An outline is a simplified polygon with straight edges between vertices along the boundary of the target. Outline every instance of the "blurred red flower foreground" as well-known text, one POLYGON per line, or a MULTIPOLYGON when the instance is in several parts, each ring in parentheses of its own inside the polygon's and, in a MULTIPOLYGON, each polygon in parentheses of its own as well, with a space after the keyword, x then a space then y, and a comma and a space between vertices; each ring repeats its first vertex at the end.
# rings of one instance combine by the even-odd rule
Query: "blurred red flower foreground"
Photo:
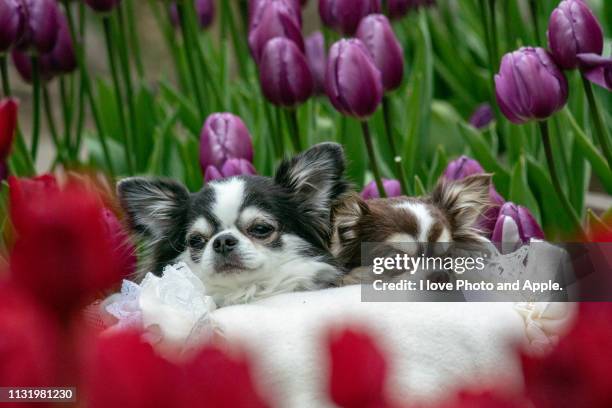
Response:
MULTIPOLYGON (((260 390, 252 373, 249 356, 234 345, 209 344, 187 356, 164 358, 137 332, 130 331, 103 333, 87 325, 81 311, 84 306, 113 287, 135 269, 134 250, 120 224, 108 206, 113 202, 90 182, 72 179, 60 184, 52 175, 33 179, 10 179, 11 218, 15 235, 10 258, 10 270, 0 282, 0 386, 76 386, 79 404, 88 407, 269 407, 274 406, 273 390, 260 390)), ((442 400, 438 408, 502 408, 527 407, 558 408, 571 407, 612 408, 612 303, 585 303, 580 305, 575 325, 548 355, 534 356, 519 350, 525 378, 524 394, 510 395, 503 385, 491 390, 466 390, 442 400)), ((354 408, 413 407, 412 401, 392 401, 388 394, 389 365, 385 352, 367 329, 336 329, 320 335, 328 352, 327 382, 329 399, 339 407, 354 408)))

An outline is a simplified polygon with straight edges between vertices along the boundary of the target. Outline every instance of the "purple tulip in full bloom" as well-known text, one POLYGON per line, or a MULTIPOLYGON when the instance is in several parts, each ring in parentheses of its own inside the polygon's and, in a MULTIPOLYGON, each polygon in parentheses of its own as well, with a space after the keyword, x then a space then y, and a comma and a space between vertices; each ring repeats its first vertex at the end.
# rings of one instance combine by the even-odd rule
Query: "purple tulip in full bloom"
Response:
MULTIPOLYGON (((382 181, 384 189, 386 193, 387 197, 396 197, 401 195, 401 186, 399 180, 389 179, 383 179, 382 181)), ((380 198, 379 192, 375 181, 372 181, 366 185, 360 194, 363 199, 367 199, 380 198)))
POLYGON ((228 159, 220 169, 212 165, 207 167, 204 176, 205 182, 209 182, 235 176, 248 175, 257 175, 256 171, 252 164, 248 161, 243 159, 237 159, 228 159))
POLYGON ((200 162, 203 172, 210 166, 212 166, 220 168, 229 158, 239 158, 251 161, 253 157, 253 148, 250 133, 242 120, 237 116, 230 113, 213 113, 206 120, 200 136, 200 162))
POLYGON ((353 35, 362 19, 366 16, 373 13, 379 13, 381 10, 380 0, 319 0, 319 14, 324 24, 329 27, 337 30, 346 35, 353 35))
POLYGON ((53 0, 21 0, 21 10, 24 18, 22 32, 17 44, 20 51, 43 54, 51 51, 55 45, 57 38, 59 26, 59 16, 60 12, 57 3, 53 0))
POLYGON ((502 244, 504 249, 502 252, 508 252, 513 250, 522 244, 529 243, 531 239, 544 239, 544 234, 541 228, 533 216, 528 209, 510 202, 507 202, 501 207, 491 240, 495 243, 502 244))
MULTIPOLYGON (((475 160, 466 156, 462 156, 457 159, 449 163, 442 176, 447 180, 460 180, 476 174, 482 174, 485 172, 481 165, 475 160)), ((477 222, 477 228, 489 237, 496 223, 500 208, 505 202, 502 196, 496 191, 495 187, 492 183, 489 188, 489 200, 492 207, 480 216, 477 222)))
POLYGON ((364 119, 370 116, 375 112, 382 100, 383 92, 382 80, 380 71, 376 66, 369 52, 361 40, 357 39, 344 39, 337 42, 331 47, 328 58, 326 73, 326 92, 331 102, 337 110, 344 114, 364 119))
POLYGON ((261 55, 260 66, 260 82, 263 93, 268 100, 276 105, 291 108, 303 103, 313 94, 313 80, 305 56, 292 41, 278 36, 267 43, 261 55))
POLYGON ((316 31, 305 39, 305 53, 308 65, 310 69, 313 79, 315 92, 319 94, 324 92, 325 85, 326 53, 324 36, 320 31, 316 31))
POLYGON ((22 29, 23 21, 23 16, 19 9, 19 5, 18 0, 0 0, 0 53, 6 53, 15 43, 17 41, 22 29))
POLYGON ((592 54, 578 54, 579 68, 588 80, 612 92, 612 57, 603 57, 599 55, 591 53, 592 54))
POLYGON ((112 11, 120 2, 122 0, 85 0, 86 3, 94 10, 98 12, 104 13, 112 11))
POLYGON ((494 113, 491 105, 487 103, 483 103, 477 107, 471 116, 469 120, 470 124, 477 129, 482 129, 488 126, 494 119, 494 113))
POLYGON ((561 67, 565 69, 575 69, 578 65, 577 54, 584 53, 590 53, 601 54, 603 50, 603 32, 599 23, 585 2, 581 0, 564 0, 555 8, 550 17, 548 29, 548 38, 549 48, 555 61, 561 67))
POLYGON ((251 53, 256 62, 259 63, 262 52, 267 42, 276 37, 284 37, 294 42, 303 53, 304 45, 300 23, 295 18, 292 6, 287 5, 286 1, 274 0, 269 0, 263 4, 259 15, 254 16, 250 26, 248 41, 251 53))
POLYGON ((359 25, 356 35, 366 46, 372 55, 375 63, 381 72, 384 90, 389 91, 397 89, 401 84, 404 73, 404 61, 402 48, 387 18, 381 14, 371 14, 363 19, 359 25))
POLYGON ((521 124, 533 119, 542 120, 547 118, 560 109, 566 104, 568 96, 568 86, 567 79, 554 62, 546 50, 540 48, 524 47, 516 51, 506 54, 502 59, 499 73, 495 77, 496 98, 501 110, 510 121, 517 124, 521 124))

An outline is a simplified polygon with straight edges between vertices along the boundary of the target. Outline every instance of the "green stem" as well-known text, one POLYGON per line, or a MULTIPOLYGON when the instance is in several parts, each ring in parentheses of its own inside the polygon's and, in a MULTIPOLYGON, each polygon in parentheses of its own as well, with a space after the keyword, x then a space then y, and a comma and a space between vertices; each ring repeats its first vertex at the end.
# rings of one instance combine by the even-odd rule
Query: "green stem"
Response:
POLYGON ((46 119, 50 134, 58 155, 60 157, 63 155, 61 143, 58 134, 51 106, 51 101, 47 87, 43 86, 42 88, 43 104, 46 119))
POLYGON ((9 78, 8 71, 8 63, 6 54, 2 54, 0 57, 0 66, 2 81, 3 90, 5 97, 10 97, 12 94, 9 78))
POLYGON ((395 164, 396 176, 399 180, 404 194, 409 194, 410 190, 405 176, 402 164, 402 159, 398 152, 396 145, 391 122, 391 110, 390 101, 388 96, 384 96, 383 101, 383 115, 387 139, 392 153, 394 164, 395 164))
POLYGON ((130 131, 126 140, 127 147, 132 155, 140 151, 138 144, 138 121, 136 115, 136 111, 134 103, 134 95, 133 86, 130 68, 130 62, 128 52, 126 34, 123 25, 122 9, 119 6, 117 19, 115 20, 118 24, 114 25, 113 36, 116 43, 119 43, 119 54, 120 66, 123 78, 126 94, 129 117, 128 120, 130 131))
POLYGON ((585 239, 586 235, 582 227, 580 219, 564 192, 562 188, 557 170, 555 165, 547 120, 539 122, 541 134, 547 162, 553 185, 556 193, 564 209, 574 225, 575 232, 579 234, 580 239, 585 239))
POLYGON ((586 94, 589 106, 589 111, 602 152, 608 163, 608 165, 612 170, 612 148, 610 145, 610 139, 603 121, 601 112, 593 91, 590 81, 583 75, 581 75, 583 86, 586 94))
POLYGON ((69 100, 65 77, 60 77, 59 81, 60 97, 63 117, 64 133, 64 144, 68 150, 70 150, 71 142, 72 114, 73 116, 72 108, 71 104, 69 100))
MULTIPOLYGON (((130 47, 133 53, 137 72, 140 79, 144 78, 144 67, 142 61, 142 57, 140 44, 139 40, 134 8, 133 0, 125 0, 124 2, 126 10, 128 30, 129 30, 129 35, 130 47)), ((121 25, 123 25, 123 21, 121 21, 121 25)))
MULTIPOLYGON (((77 34, 76 28, 69 0, 62 0, 65 9, 70 31, 76 50, 77 60, 81 76, 82 83, 84 93, 87 94, 92 114, 102 149, 107 168, 111 176, 114 177, 114 167, 110 155, 103 126, 99 116, 99 112, 93 91, 85 62, 85 55, 81 37, 85 31, 80 31, 82 34, 77 34)), ((84 30, 84 19, 80 17, 83 15, 84 2, 79 2, 79 15, 80 29, 84 30)), ((81 134, 77 132, 77 138, 80 142, 81 134)), ((80 145, 77 142, 77 147, 80 145)))
POLYGON ((187 63, 191 78, 191 82, 201 118, 204 118, 205 114, 205 106, 200 88, 201 84, 195 65, 196 65, 195 58, 192 52, 193 51, 193 47, 191 43, 187 17, 185 13, 183 1, 177 1, 177 8, 179 16, 180 26, 182 32, 184 45, 183 48, 185 51, 187 63))
POLYGON ((540 25, 539 21, 537 0, 529 0, 531 15, 535 31, 535 40, 536 38, 537 45, 542 45, 542 41, 540 31, 540 25))
POLYGON ((490 97, 493 102, 493 98, 495 87, 494 79, 495 73, 495 67, 493 55, 494 51, 493 50, 489 27, 487 11, 485 0, 479 0, 480 5, 480 9, 481 25, 482 23, 485 39, 485 43, 487 51, 489 77, 491 89, 490 97))
POLYGON ((245 57, 247 52, 244 47, 244 40, 236 25, 230 2, 228 1, 222 1, 222 11, 228 24, 231 37, 240 75, 243 80, 247 80, 246 59, 245 57))
POLYGON ((303 150, 301 142, 300 132, 298 120, 297 115, 297 109, 287 109, 286 111, 289 125, 290 129, 289 134, 290 132, 290 138, 292 142, 295 152, 299 152, 303 150))
POLYGON ((115 99, 118 117, 124 141, 123 145, 128 171, 131 175, 133 172, 133 167, 129 143, 130 137, 128 134, 129 130, 126 123, 123 110, 123 97, 120 84, 118 71, 114 53, 112 46, 113 41, 112 36, 112 30, 110 18, 109 16, 103 16, 103 23, 106 43, 107 55, 115 91, 115 99))
POLYGON ((271 137, 268 138, 271 143, 277 159, 282 159, 284 153, 281 144, 281 142, 277 140, 279 133, 277 129, 276 130, 276 125, 273 119, 272 115, 270 111, 270 105, 264 101, 263 105, 264 113, 265 117, 266 115, 266 120, 268 124, 268 127, 271 131, 271 137))
POLYGON ((35 162, 37 157, 40 133, 40 115, 41 83, 40 76, 39 61, 37 56, 32 56, 31 59, 32 81, 33 91, 33 111, 32 134, 31 155, 34 162, 35 162))
POLYGON ((374 175, 375 182, 377 186, 378 191, 381 198, 386 198, 387 196, 384 187, 376 158, 372 139, 369 127, 368 122, 364 120, 361 123, 362 131, 367 151, 370 161, 370 166, 372 171, 374 175))
POLYGON ((491 39, 492 47, 491 47, 493 54, 493 61, 497 66, 499 55, 499 51, 497 31, 497 17, 495 3, 496 5, 496 0, 488 0, 489 11, 491 24, 491 39))

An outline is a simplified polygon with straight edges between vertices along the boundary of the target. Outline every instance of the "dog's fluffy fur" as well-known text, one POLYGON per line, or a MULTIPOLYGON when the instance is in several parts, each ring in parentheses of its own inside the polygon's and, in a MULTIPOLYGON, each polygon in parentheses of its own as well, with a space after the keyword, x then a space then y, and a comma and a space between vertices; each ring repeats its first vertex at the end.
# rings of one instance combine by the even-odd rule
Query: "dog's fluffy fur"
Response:
POLYGON ((310 290, 328 286, 340 276, 341 270, 329 251, 332 236, 331 209, 348 188, 343 176, 345 164, 342 148, 338 144, 322 143, 280 164, 274 178, 255 176, 235 177, 206 184, 199 192, 191 194, 179 183, 167 179, 127 178, 118 184, 118 195, 131 227, 142 239, 144 247, 140 273, 149 272, 160 273, 165 265, 180 260, 184 260, 203 281, 208 291, 220 305, 243 303, 280 293, 298 290, 310 290))

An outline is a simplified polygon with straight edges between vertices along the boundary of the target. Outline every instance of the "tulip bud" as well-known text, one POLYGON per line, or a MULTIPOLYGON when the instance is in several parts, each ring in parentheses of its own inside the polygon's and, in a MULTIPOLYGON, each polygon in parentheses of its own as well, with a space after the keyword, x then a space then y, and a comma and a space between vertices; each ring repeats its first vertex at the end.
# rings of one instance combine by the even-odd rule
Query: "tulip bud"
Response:
POLYGON ((502 59, 499 72, 495 77, 496 98, 501 110, 510 121, 517 124, 521 124, 533 119, 540 120, 546 119, 565 105, 568 98, 568 84, 566 78, 553 61, 548 52, 541 48, 524 47, 516 51, 506 54, 502 59))
POLYGON ((559 3, 558 7, 554 9, 549 20, 548 33, 548 41, 550 50, 555 61, 559 66, 565 69, 575 69, 578 65, 577 54, 584 53, 589 53, 602 54, 604 42, 602 29, 597 19, 593 14, 585 2, 581 0, 564 0, 559 3))
POLYGON ((210 165, 219 168, 230 158, 236 158, 245 159, 250 162, 253 157, 253 148, 250 133, 242 120, 237 116, 230 113, 213 113, 206 120, 200 136, 200 162, 202 170, 205 171, 210 165))
POLYGON ((303 53, 304 49, 304 43, 301 31, 301 26, 299 21, 295 19, 295 15, 292 6, 287 5, 286 1, 276 0, 270 0, 261 4, 261 11, 254 17, 250 27, 248 41, 251 53, 255 61, 259 63, 261 58, 261 54, 268 41, 276 37, 284 37, 294 42, 303 53))
MULTIPOLYGON (((0 101, 0 163, 5 163, 9 155, 14 138, 17 122, 18 103, 16 99, 8 98, 0 101)), ((4 180, 1 177, 0 180, 4 180)))
POLYGON ((209 182, 235 176, 248 175, 255 175, 257 174, 256 170, 248 160, 232 158, 234 159, 228 159, 223 165, 220 170, 213 166, 208 166, 205 172, 205 177, 204 175, 205 182, 209 182))
MULTIPOLYGON (((14 49, 11 54, 14 66, 21 77, 25 82, 30 83, 32 82, 32 64, 31 57, 27 54, 16 49, 14 49)), ((54 70, 51 53, 41 55, 38 59, 38 66, 40 77, 42 81, 50 81, 54 75, 54 70)))
POLYGON ((515 203, 507 202, 501 207, 498 218, 493 231, 492 241, 503 245, 503 253, 510 252, 522 244, 529 243, 532 238, 537 239, 544 239, 544 234, 540 226, 527 208, 513 204, 515 203))
POLYGON ((494 119, 494 113, 491 105, 487 103, 483 103, 477 107, 471 116, 469 120, 470 124, 477 129, 482 129, 487 127, 494 119))
POLYGON ((248 8, 249 22, 249 30, 250 30, 259 25, 265 6, 272 2, 278 2, 282 3, 280 7, 285 9, 290 16, 291 16, 301 29, 302 25, 302 16, 301 9, 297 1, 298 0, 250 0, 248 8))
POLYGON ((43 54, 51 51, 55 45, 57 38, 59 26, 59 16, 60 12, 57 3, 53 0, 21 0, 22 14, 24 16, 23 29, 21 36, 17 44, 19 50, 27 53, 34 52, 43 54))
POLYGON ((577 58, 579 62, 579 66, 582 72, 588 80, 612 92, 612 57, 607 58, 596 54, 578 54, 577 58))
POLYGON ((77 62, 73 43, 67 19, 64 14, 60 13, 59 16, 59 27, 57 40, 55 46, 49 55, 54 73, 63 74, 67 74, 73 72, 77 67, 77 62))
POLYGON ((23 16, 20 10, 18 0, 0 0, 0 53, 5 53, 16 43, 23 27, 23 16))
POLYGON ((273 104, 289 108, 295 107, 303 103, 313 94, 313 80, 305 56, 293 42, 285 38, 277 37, 267 43, 261 55, 260 66, 260 82, 264 96, 273 104))
POLYGON ((404 65, 403 50, 388 20, 384 15, 378 14, 373 14, 364 18, 359 25, 356 35, 366 46, 372 55, 375 63, 381 72, 384 89, 386 91, 392 91, 400 86, 404 75, 404 65))
POLYGON ((325 42, 323 34, 319 31, 318 30, 305 39, 305 49, 306 59, 312 75, 315 91, 317 94, 324 93, 325 83, 326 55, 325 42))
POLYGON ((379 13, 381 10, 380 0, 319 0, 319 14, 324 24, 329 27, 337 30, 346 35, 353 35, 362 19, 366 16, 373 13, 379 13))
MULTIPOLYGON (((402 195, 401 190, 401 186, 399 181, 392 179, 382 179, 383 186, 386 193, 387 197, 396 197, 402 195)), ((375 181, 372 181, 366 185, 360 194, 362 198, 366 200, 376 198, 380 198, 379 192, 375 181)))
POLYGON ((344 39, 337 42, 331 47, 328 58, 326 73, 326 92, 335 108, 344 114, 364 119, 370 116, 375 112, 382 100, 383 93, 382 80, 380 71, 376 66, 369 52, 361 40, 357 39, 344 39))
POLYGON ((85 0, 86 4, 87 4, 94 10, 101 13, 107 13, 111 11, 119 4, 121 0, 85 0))
POLYGON ((420 7, 426 7, 435 4, 435 0, 388 0, 387 6, 389 17, 392 19, 398 19, 404 17, 408 12, 412 10, 416 10, 420 7))

